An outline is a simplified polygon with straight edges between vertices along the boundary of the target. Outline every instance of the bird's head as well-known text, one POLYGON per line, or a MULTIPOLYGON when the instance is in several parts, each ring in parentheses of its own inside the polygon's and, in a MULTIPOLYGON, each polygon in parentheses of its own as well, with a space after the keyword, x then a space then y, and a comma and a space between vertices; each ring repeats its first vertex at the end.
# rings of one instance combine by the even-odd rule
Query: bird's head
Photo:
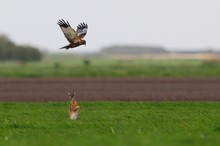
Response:
POLYGON ((83 44, 81 45, 86 45, 86 41, 84 40, 83 39, 81 43, 83 44))

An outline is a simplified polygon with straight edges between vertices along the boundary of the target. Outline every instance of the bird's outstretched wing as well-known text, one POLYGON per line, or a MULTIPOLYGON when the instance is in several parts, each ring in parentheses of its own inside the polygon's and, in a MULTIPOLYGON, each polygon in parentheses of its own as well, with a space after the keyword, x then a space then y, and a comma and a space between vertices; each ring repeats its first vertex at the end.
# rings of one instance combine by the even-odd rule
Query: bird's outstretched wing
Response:
POLYGON ((75 42, 75 40, 79 39, 79 36, 78 36, 76 31, 71 27, 68 21, 65 22, 62 18, 62 20, 59 20, 57 24, 59 25, 64 34, 66 38, 69 42, 75 42))
POLYGON ((83 22, 84 23, 80 23, 77 27, 77 35, 78 35, 80 39, 85 37, 85 36, 87 33, 88 25, 83 22))

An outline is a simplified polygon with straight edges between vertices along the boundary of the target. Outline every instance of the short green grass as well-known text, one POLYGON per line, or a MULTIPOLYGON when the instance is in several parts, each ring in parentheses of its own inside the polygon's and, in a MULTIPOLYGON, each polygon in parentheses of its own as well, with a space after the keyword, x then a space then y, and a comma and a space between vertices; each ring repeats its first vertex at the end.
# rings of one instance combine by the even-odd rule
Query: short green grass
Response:
POLYGON ((90 146, 113 146, 141 145, 162 146, 216 146, 220 145, 220 103, 216 102, 81 102, 79 103, 82 107, 79 114, 81 119, 74 121, 68 119, 68 103, 64 102, 32 103, 14 103, 0 102, 0 146, 7 146, 61 146, 59 145, 68 146, 76 145, 79 146, 83 145, 90 146))
POLYGON ((113 58, 95 57, 83 57, 67 55, 59 55, 55 56, 50 56, 46 57, 40 62, 30 62, 25 64, 16 62, 0 62, 0 77, 220 77, 220 61, 189 60, 157 60, 133 59, 126 60, 113 58))

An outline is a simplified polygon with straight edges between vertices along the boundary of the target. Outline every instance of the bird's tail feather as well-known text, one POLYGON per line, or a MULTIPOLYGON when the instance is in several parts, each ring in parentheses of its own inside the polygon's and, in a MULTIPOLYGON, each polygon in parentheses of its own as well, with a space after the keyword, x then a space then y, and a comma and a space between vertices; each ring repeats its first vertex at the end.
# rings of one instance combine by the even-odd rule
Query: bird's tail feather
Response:
POLYGON ((64 49, 68 50, 70 47, 70 45, 65 46, 58 49, 64 49))

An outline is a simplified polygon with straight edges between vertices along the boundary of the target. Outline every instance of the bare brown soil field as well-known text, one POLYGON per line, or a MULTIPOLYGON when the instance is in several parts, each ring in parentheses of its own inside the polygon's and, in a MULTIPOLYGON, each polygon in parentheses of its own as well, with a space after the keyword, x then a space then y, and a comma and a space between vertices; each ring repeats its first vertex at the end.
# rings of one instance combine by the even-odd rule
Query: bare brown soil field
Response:
POLYGON ((78 101, 220 101, 220 78, 21 78, 23 79, 0 78, 0 101, 14 101, 37 102, 62 101, 69 101, 67 94, 68 90, 73 90, 77 93, 76 97, 78 101))

